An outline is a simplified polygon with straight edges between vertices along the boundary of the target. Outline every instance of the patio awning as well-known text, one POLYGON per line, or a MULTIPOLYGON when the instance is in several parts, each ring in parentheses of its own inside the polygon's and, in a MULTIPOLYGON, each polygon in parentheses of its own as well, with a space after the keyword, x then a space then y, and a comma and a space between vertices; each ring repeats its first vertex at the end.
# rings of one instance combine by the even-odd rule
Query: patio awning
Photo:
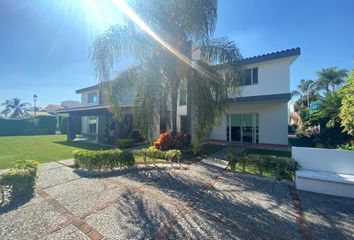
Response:
MULTIPOLYGON (((57 111, 58 114, 68 114, 71 116, 107 116, 111 115, 109 108, 107 105, 95 105, 91 106, 85 106, 72 108, 62 109, 57 111)), ((131 112, 132 105, 121 105, 122 108, 125 114, 131 112)))

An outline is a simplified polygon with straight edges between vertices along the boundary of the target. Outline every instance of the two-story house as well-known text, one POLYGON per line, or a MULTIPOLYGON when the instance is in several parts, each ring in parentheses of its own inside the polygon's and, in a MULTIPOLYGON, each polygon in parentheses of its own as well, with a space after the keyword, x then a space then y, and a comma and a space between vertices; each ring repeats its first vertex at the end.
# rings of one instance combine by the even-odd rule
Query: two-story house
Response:
MULTIPOLYGON (((290 67, 300 54, 300 48, 285 50, 243 59, 246 77, 236 94, 230 96, 230 102, 223 121, 211 131, 209 139, 245 143, 279 144, 284 145, 288 145, 288 102, 291 98, 290 87, 290 67)), ((82 106, 78 108, 68 109, 62 112, 68 113, 72 116, 82 116, 82 134, 86 135, 99 142, 104 141, 107 129, 112 123, 109 114, 108 107, 104 105, 102 93, 97 85, 77 90, 76 93, 81 94, 81 98, 82 106)), ((187 119, 187 99, 185 90, 181 90, 179 93, 177 113, 177 128, 180 132, 186 129, 187 119)), ((124 107, 127 118, 125 122, 132 121, 132 96, 123 107, 124 107)), ((157 124, 157 135, 158 133, 159 124, 157 124)))

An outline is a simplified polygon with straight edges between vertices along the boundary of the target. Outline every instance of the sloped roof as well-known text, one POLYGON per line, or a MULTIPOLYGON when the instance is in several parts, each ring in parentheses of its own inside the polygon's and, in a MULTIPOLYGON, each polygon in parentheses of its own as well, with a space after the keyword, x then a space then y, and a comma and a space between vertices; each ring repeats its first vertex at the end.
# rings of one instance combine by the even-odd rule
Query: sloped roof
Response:
POLYGON ((301 50, 298 46, 297 48, 288 49, 280 51, 264 54, 251 57, 243 59, 242 62, 245 64, 252 64, 267 61, 293 56, 298 56, 301 54, 301 50))
MULTIPOLYGON (((274 52, 268 53, 242 59, 242 63, 247 64, 253 64, 283 58, 294 56, 298 56, 302 53, 300 47, 295 47, 297 48, 293 48, 274 52)), ((100 85, 98 84, 92 86, 76 90, 77 94, 88 91, 97 89, 100 85)))
POLYGON ((44 108, 45 111, 50 113, 52 112, 56 112, 57 110, 64 109, 64 107, 60 105, 54 104, 50 104, 44 108))

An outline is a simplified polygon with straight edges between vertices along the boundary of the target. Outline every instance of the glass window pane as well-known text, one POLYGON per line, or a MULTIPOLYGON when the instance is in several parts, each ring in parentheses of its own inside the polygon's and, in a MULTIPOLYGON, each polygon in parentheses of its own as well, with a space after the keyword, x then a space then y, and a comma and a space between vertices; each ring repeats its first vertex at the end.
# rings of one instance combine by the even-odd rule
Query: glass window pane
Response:
POLYGON ((231 115, 231 126, 241 126, 241 115, 239 114, 233 114, 235 115, 231 115))
POLYGON ((254 126, 252 124, 252 114, 244 114, 243 117, 242 121, 242 125, 245 127, 250 127, 254 126))
POLYGON ((253 80, 253 84, 258 84, 258 68, 253 68, 252 70, 253 80))
POLYGON ((247 69, 245 72, 245 85, 251 85, 252 84, 251 79, 251 69, 247 69))
POLYGON ((93 103, 97 102, 97 94, 95 91, 94 93, 90 93, 88 96, 88 103, 93 103))

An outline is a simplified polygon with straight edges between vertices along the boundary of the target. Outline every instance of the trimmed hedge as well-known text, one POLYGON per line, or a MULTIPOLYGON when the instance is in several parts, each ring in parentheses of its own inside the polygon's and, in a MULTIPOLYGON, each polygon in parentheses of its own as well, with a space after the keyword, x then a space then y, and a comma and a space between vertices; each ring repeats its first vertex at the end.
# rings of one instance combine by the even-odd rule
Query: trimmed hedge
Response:
POLYGON ((263 176, 263 172, 268 172, 272 174, 277 180, 286 179, 294 179, 296 170, 298 170, 301 166, 294 159, 285 157, 280 157, 268 155, 244 154, 238 154, 235 152, 231 151, 228 156, 228 165, 232 171, 236 171, 236 166, 239 166, 244 172, 246 169, 246 167, 253 167, 257 169, 260 176, 263 176))
POLYGON ((164 152, 153 147, 151 147, 147 149, 133 150, 132 152, 134 156, 139 157, 144 157, 144 160, 147 157, 153 159, 163 159, 167 160, 165 153, 166 152, 164 152))
POLYGON ((33 192, 37 175, 38 166, 38 162, 31 160, 22 160, 16 162, 15 168, 0 174, 0 188, 2 193, 4 188, 11 188, 11 193, 13 197, 22 195, 33 192))
POLYGON ((118 139, 117 142, 117 146, 120 148, 126 148, 133 147, 135 144, 135 140, 133 139, 118 139))
POLYGON ((83 150, 79 150, 74 152, 75 163, 80 167, 91 170, 96 169, 94 170, 105 169, 109 169, 113 170, 113 168, 118 167, 132 166, 135 162, 135 159, 133 155, 130 151, 118 150, 105 150, 95 151, 83 150))
POLYGON ((33 118, 31 123, 28 118, 25 119, 0 119, 0 136, 14 136, 23 135, 23 133, 24 129, 33 128, 33 118))
POLYGON ((68 126, 68 117, 66 116, 58 116, 59 129, 62 134, 67 134, 68 126))
POLYGON ((46 129, 26 129, 23 131, 23 135, 48 135, 48 130, 46 129))
POLYGON ((47 134, 55 134, 55 132, 57 125, 57 117, 55 116, 38 116, 35 118, 11 119, 0 119, 0 136, 12 136, 27 135, 29 131, 29 130, 34 129, 32 130, 41 129, 47 129, 47 134))
MULTIPOLYGON (((82 121, 80 116, 72 116, 71 122, 72 132, 76 134, 80 133, 81 131, 81 127, 82 121)), ((60 116, 59 114, 58 119, 59 129, 62 134, 67 134, 68 127, 68 123, 69 117, 67 116, 60 116)))
POLYGON ((55 116, 39 116, 35 118, 35 128, 42 129, 46 129, 48 130, 48 134, 55 134, 56 129, 57 125, 57 117, 55 116))

